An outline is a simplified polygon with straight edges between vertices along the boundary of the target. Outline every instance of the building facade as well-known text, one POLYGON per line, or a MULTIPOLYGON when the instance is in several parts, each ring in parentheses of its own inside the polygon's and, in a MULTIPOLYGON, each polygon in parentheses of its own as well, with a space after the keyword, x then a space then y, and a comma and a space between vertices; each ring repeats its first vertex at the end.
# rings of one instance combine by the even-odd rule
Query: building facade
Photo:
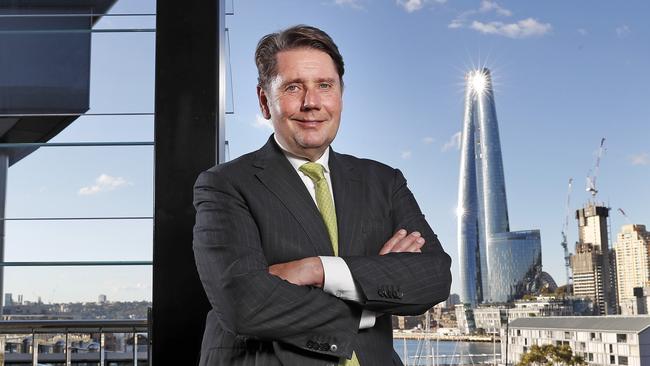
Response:
POLYGON ((628 365, 633 366, 650 365, 650 317, 646 316, 629 317, 613 316, 594 316, 590 317, 560 317, 538 318, 523 318, 512 321, 509 325, 507 337, 503 328, 501 347, 502 363, 507 366, 517 364, 533 345, 569 345, 575 354, 579 355, 590 365, 628 365))
POLYGON ((486 302, 509 302, 521 295, 516 289, 529 287, 524 276, 537 270, 541 271, 541 243, 538 230, 510 233, 503 165, 500 140, 490 71, 484 68, 466 73, 465 107, 461 139, 461 152, 458 207, 458 241, 460 265, 461 301, 473 306, 486 302), (515 253, 522 256, 513 257, 515 253))
POLYGON ((476 329, 483 329, 485 333, 492 334, 499 334, 501 327, 506 325, 506 320, 510 322, 516 319, 522 318, 541 317, 568 316, 580 315, 579 306, 575 306, 574 301, 567 299, 558 299, 551 297, 540 297, 536 299, 515 301, 513 306, 495 305, 485 306, 480 306, 474 309, 473 314, 476 329))
POLYGON ((609 208, 591 203, 576 211, 579 229, 579 240, 576 244, 575 253, 571 257, 571 265, 573 276, 573 292, 575 296, 591 299, 594 303, 595 313, 601 315, 617 313, 616 289, 616 276, 613 253, 610 253, 609 246, 608 224, 609 208))
POLYGON ((621 230, 618 234, 614 249, 617 264, 616 268, 617 290, 618 302, 622 304, 630 300, 636 301, 634 290, 635 287, 643 287, 648 285, 650 281, 650 232, 646 231, 645 225, 636 225, 632 224, 622 226, 621 230))

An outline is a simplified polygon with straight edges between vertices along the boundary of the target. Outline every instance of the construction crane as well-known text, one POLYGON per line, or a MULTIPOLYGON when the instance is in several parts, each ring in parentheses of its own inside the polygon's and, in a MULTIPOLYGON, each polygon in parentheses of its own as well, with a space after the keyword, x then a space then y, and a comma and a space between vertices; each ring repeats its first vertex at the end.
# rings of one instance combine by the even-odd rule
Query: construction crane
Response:
POLYGON ((628 216, 625 211, 621 208, 617 208, 619 209, 617 210, 625 219, 628 224, 630 223, 630 220, 628 216))
POLYGON ((591 193, 593 200, 595 197, 598 192, 596 188, 596 181, 599 171, 600 161, 605 151, 604 145, 605 141, 604 136, 601 140, 599 148, 597 153, 596 162, 593 170, 590 170, 587 177, 587 184, 586 191, 591 193))
POLYGON ((569 178, 567 195, 565 211, 565 218, 562 229, 562 240, 561 244, 563 248, 564 254, 565 266, 566 278, 567 290, 571 287, 572 282, 572 278, 570 274, 570 256, 568 248, 567 232, 569 223, 570 209, 570 197, 572 188, 573 178, 569 178))

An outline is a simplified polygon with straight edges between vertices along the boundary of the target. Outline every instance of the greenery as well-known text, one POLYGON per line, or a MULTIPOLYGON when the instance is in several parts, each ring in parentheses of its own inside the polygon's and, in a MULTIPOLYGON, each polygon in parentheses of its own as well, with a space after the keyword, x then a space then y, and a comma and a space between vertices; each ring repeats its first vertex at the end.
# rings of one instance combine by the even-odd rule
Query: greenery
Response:
POLYGON ((587 365, 583 358, 573 354, 571 347, 568 345, 559 345, 559 346, 548 344, 543 346, 533 345, 528 352, 524 354, 517 366, 550 366, 557 365, 578 366, 587 365))

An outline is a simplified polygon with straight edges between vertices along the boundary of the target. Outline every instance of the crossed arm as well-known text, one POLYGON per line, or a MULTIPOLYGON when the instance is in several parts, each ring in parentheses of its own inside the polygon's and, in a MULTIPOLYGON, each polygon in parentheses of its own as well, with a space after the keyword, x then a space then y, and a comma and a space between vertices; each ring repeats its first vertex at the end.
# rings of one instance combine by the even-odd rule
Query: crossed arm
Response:
MULTIPOLYGON (((268 272, 293 284, 301 286, 312 286, 322 288, 324 284, 324 272, 321 260, 317 257, 308 257, 302 259, 273 265, 269 267, 268 272)), ((407 235, 406 229, 400 229, 384 244, 378 255, 384 255, 390 253, 421 253, 421 248, 426 242, 419 232, 415 231, 407 235)))

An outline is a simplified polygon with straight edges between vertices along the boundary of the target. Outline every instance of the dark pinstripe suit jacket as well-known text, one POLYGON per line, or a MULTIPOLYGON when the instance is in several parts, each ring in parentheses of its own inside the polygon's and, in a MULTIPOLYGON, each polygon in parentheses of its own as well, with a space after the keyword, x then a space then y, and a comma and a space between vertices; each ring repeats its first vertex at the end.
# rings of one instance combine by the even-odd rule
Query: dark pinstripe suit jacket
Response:
POLYGON ((448 297, 451 281, 450 260, 426 221, 400 172, 377 162, 331 152, 329 162, 339 230, 339 254, 347 263, 365 298, 362 304, 345 302, 316 288, 294 285, 267 273, 268 265, 314 256, 333 254, 326 228, 314 202, 300 178, 271 137, 263 148, 230 162, 213 167, 199 176, 194 189, 194 204, 197 212, 193 244, 197 268, 212 307, 207 317, 200 365, 334 365, 339 357, 349 357, 354 349, 362 366, 401 365, 392 345, 391 314, 406 315, 420 314, 448 297), (426 241, 421 253, 394 253, 379 257, 378 252, 389 237, 399 228, 421 232, 426 241), (371 329, 358 330, 362 308, 383 313, 371 329))

